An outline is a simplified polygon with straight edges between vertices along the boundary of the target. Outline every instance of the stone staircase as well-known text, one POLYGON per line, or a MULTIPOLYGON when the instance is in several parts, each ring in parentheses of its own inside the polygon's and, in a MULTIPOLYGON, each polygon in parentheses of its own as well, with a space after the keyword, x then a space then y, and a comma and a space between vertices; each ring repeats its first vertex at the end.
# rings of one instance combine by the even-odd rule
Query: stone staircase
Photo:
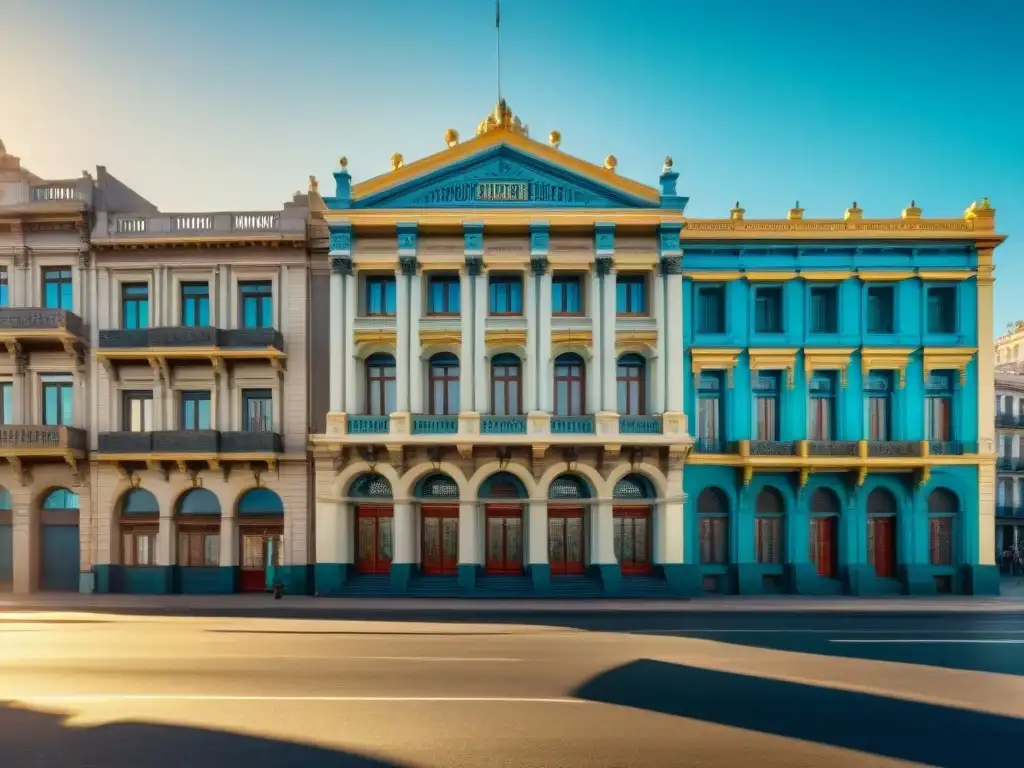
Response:
POLYGON ((550 583, 550 597, 558 599, 598 599, 607 597, 603 584, 597 579, 584 575, 552 575, 550 583))
POLYGON ((651 575, 622 575, 620 591, 617 597, 626 598, 653 599, 679 599, 665 578, 651 575))

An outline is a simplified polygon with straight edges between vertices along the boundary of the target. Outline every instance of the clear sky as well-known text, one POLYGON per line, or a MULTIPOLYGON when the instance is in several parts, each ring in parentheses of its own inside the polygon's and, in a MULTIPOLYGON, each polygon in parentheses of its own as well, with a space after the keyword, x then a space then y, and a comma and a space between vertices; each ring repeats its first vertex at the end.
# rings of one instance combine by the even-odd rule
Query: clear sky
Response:
MULTIPOLYGON (((510 105, 538 138, 560 129, 563 150, 595 162, 614 152, 622 174, 654 185, 665 155, 673 155, 692 216, 721 216, 739 199, 750 217, 780 217, 798 199, 809 217, 839 216, 855 199, 868 216, 894 216, 913 199, 931 216, 959 216, 971 201, 987 195, 997 209, 997 227, 1012 238, 997 252, 996 329, 1024 313, 1024 0, 627 0, 502 0, 502 90, 510 105)), ((64 179, 101 164, 166 211, 272 209, 317 175, 328 191, 338 156, 345 154, 356 181, 387 171, 391 154, 400 150, 409 161, 442 148, 445 129, 454 127, 467 138, 496 101, 494 0, 0 0, 0 138, 35 174, 64 179)))

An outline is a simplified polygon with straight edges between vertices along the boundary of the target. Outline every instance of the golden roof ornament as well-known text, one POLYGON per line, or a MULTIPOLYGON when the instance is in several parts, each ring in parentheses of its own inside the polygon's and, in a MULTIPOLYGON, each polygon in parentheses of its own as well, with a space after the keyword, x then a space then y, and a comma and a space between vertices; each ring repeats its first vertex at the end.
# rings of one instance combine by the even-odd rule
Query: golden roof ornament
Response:
POLYGON ((673 158, 670 156, 666 156, 663 166, 662 172, 667 173, 671 171, 673 167, 673 158))
POLYGON ((558 130, 554 130, 549 133, 548 139, 548 144, 554 148, 558 149, 560 146, 562 136, 558 130))
POLYGON ((614 173, 617 166, 617 158, 613 155, 609 154, 605 159, 604 164, 604 168, 614 173))
POLYGON ((980 206, 979 206, 981 210, 991 210, 992 206, 988 198, 983 196, 980 206))
POLYGON ((789 209, 787 216, 787 220, 793 221, 794 220, 802 220, 803 218, 804 209, 800 207, 799 201, 797 200, 793 208, 789 209))
POLYGON ((844 220, 849 221, 858 221, 862 219, 863 210, 858 207, 857 201, 854 201, 851 207, 847 209, 844 216, 844 220))
POLYGON ((339 164, 342 169, 347 169, 348 164, 348 160, 347 157, 343 156, 339 159, 339 164))
POLYGON ((730 212, 730 216, 731 220, 736 221, 743 221, 745 212, 745 209, 740 206, 740 202, 736 201, 734 208, 730 212))
POLYGON ((391 158, 391 166, 392 170, 397 170, 401 168, 404 164, 404 159, 402 153, 394 153, 391 158))
POLYGON ((309 190, 308 190, 310 194, 319 194, 318 187, 318 181, 315 176, 311 175, 309 177, 309 190))
POLYGON ((498 130, 506 130, 522 136, 529 136, 529 127, 522 123, 520 119, 514 115, 503 98, 495 107, 492 113, 487 116, 478 126, 477 131, 478 136, 498 130))
POLYGON ((460 139, 458 131, 453 128, 449 128, 445 133, 444 140, 447 147, 452 148, 458 144, 460 139))
POLYGON ((916 201, 912 200, 909 207, 903 209, 901 216, 902 219, 920 219, 922 214, 922 209, 916 206, 916 201))

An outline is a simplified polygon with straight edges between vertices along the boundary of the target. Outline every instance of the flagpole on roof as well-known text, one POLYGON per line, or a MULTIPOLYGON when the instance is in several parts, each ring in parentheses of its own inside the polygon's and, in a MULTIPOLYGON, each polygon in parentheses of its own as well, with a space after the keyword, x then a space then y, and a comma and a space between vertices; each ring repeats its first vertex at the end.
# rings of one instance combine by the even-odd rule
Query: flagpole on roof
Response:
POLYGON ((496 0, 495 26, 496 30, 497 74, 497 89, 498 103, 501 103, 501 72, 500 33, 500 0, 496 0))

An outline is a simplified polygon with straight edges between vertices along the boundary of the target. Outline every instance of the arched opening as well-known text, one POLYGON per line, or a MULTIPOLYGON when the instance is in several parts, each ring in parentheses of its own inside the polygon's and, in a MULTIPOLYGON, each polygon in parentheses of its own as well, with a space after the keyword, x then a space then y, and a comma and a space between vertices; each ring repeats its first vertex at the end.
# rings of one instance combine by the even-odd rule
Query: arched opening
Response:
POLYGON ((13 518, 12 499, 9 490, 0 485, 0 593, 13 590, 13 518))
POLYGON ((816 567, 818 575, 827 578, 836 578, 838 571, 838 523, 840 511, 840 501, 834 492, 827 488, 817 488, 811 493, 809 501, 809 558, 816 567))
POLYGON ((446 474, 438 472, 423 477, 417 484, 415 494, 420 501, 421 519, 421 570, 426 574, 456 574, 458 569, 459 511, 459 488, 455 480, 446 474))
POLYGON ((768 565, 781 565, 783 561, 783 517, 785 509, 783 498, 778 490, 769 486, 763 488, 758 494, 755 501, 755 551, 757 563, 768 565))
POLYGON ((868 532, 868 559, 874 570, 876 576, 883 578, 895 578, 897 574, 897 550, 896 546, 897 528, 897 502, 892 492, 884 488, 876 488, 868 495, 866 505, 868 532))
POLYGON ((219 579, 221 506, 216 495, 205 488, 194 488, 187 491, 178 499, 175 509, 175 519, 177 531, 177 548, 176 591, 187 594, 197 594, 226 591, 219 579))
POLYGON ((618 411, 620 415, 637 416, 646 414, 646 360, 639 354, 632 353, 620 356, 617 363, 617 393, 618 411))
POLYGON ((652 569, 651 546, 652 537, 651 508, 655 495, 653 487, 648 479, 640 474, 633 473, 625 476, 613 488, 614 503, 613 508, 613 543, 615 554, 621 570, 624 575, 649 573, 652 569))
POLYGON ((954 565, 954 539, 956 518, 960 511, 959 499, 953 492, 945 488, 937 488, 928 495, 929 542, 930 562, 932 566, 948 567, 954 565))
POLYGON ((523 411, 522 402, 522 365, 520 359, 514 354, 506 353, 495 356, 491 362, 491 409, 493 414, 507 416, 522 415, 523 411))
POLYGON ((698 518, 700 561, 702 565, 726 565, 728 561, 728 521, 729 507, 727 495, 718 487, 707 487, 701 491, 697 498, 696 507, 698 518))
POLYGON ((375 416, 387 416, 396 410, 397 382, 396 365, 394 355, 381 353, 368 357, 365 364, 366 387, 365 400, 365 414, 375 416))
POLYGON ((429 415, 445 416, 458 415, 460 407, 460 371, 459 360, 453 353, 439 353, 430 358, 429 365, 429 392, 429 415))
POLYGON ((486 528, 485 533, 486 568, 489 574, 520 574, 522 570, 524 546, 523 541, 523 500, 527 497, 525 488, 518 478, 507 472, 499 472, 487 479, 482 485, 480 495, 485 501, 486 528))
POLYGON ((563 353, 556 358, 554 365, 554 416, 581 416, 586 414, 585 391, 585 367, 583 359, 576 353, 563 353))
POLYGON ((148 490, 141 488, 132 488, 122 495, 120 503, 121 553, 121 565, 128 567, 147 567, 157 565, 157 543, 159 528, 159 505, 155 496, 148 490))
POLYGON ((77 494, 65 488, 54 488, 43 498, 41 513, 41 589, 49 591, 79 592, 80 564, 79 513, 79 499, 77 494))
POLYGON ((237 515, 240 557, 239 590, 243 592, 260 592, 272 589, 279 568, 283 565, 284 506, 279 494, 267 488, 260 487, 247 490, 237 501, 237 515))
POLYGON ((356 571, 365 574, 388 574, 394 556, 393 493, 391 483, 380 474, 369 473, 360 476, 352 485, 350 496, 356 499, 356 571))
POLYGON ((588 483, 581 477, 571 474, 563 474, 553 479, 548 492, 548 558, 552 575, 581 574, 584 570, 586 532, 584 500, 591 497, 588 483))

